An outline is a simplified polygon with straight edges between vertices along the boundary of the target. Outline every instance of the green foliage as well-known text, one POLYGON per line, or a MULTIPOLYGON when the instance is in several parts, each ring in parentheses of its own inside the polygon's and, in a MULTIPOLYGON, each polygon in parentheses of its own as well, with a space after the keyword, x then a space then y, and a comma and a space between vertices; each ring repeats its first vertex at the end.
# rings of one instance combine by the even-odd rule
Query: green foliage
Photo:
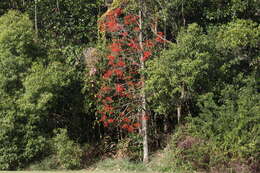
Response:
POLYGON ((50 170, 61 169, 59 164, 55 156, 51 155, 52 156, 49 156, 37 162, 31 163, 27 169, 27 170, 34 171, 45 171, 50 170))
POLYGON ((170 160, 160 167, 162 171, 178 171, 178 169, 190 171, 203 169, 207 171, 219 168, 222 171, 229 168, 236 171, 233 164, 239 164, 245 167, 245 171, 258 170, 258 166, 252 166, 259 164, 259 120, 259 90, 257 78, 259 78, 258 66, 259 52, 259 24, 255 23, 250 20, 235 20, 231 22, 220 26, 209 27, 207 32, 202 32, 202 29, 195 24, 189 25, 187 29, 180 32, 177 37, 177 43, 173 45, 170 49, 164 51, 158 59, 154 59, 148 66, 147 74, 148 78, 147 85, 147 89, 150 101, 153 105, 153 110, 160 113, 172 115, 176 105, 180 99, 181 91, 181 85, 184 85, 187 96, 186 109, 190 109, 193 117, 189 117, 187 121, 186 130, 176 134, 175 143, 171 144, 174 149, 172 149, 172 154, 166 154, 166 160, 170 160), (227 168, 222 166, 227 164, 227 168), (195 117, 197 113, 199 116, 195 117))
POLYGON ((200 103, 200 107, 202 112, 198 118, 191 119, 193 126, 191 130, 194 134, 203 138, 209 139, 215 142, 217 146, 219 146, 225 154, 232 153, 232 157, 243 158, 247 158, 251 157, 255 158, 259 158, 260 151, 259 148, 260 143, 259 139, 260 127, 258 123, 260 119, 259 108, 259 102, 260 96, 256 89, 256 84, 254 80, 250 78, 245 80, 246 86, 241 88, 237 88, 233 86, 227 85, 222 94, 223 99, 223 104, 220 106, 216 104, 212 97, 212 94, 208 94, 201 97, 200 103))
MULTIPOLYGON (((49 0, 45 0, 43 1, 38 1, 36 7, 37 5, 37 13, 39 32, 40 36, 46 41, 50 40, 54 40, 58 45, 70 45, 89 44, 93 44, 97 39, 97 18, 101 10, 101 0, 87 0, 89 1, 81 0, 70 0, 72 1, 62 0, 57 1, 49 0)), ((35 5, 32 1, 26 11, 30 14, 31 19, 34 19, 35 13, 35 5)))
POLYGON ((82 161, 83 151, 79 145, 79 144, 69 138, 67 130, 59 128, 54 130, 54 137, 48 141, 49 153, 49 155, 43 159, 38 161, 31 164, 27 169, 32 170, 37 170, 39 171, 48 170, 67 169, 65 170, 77 169, 82 168, 82 161))
POLYGON ((27 116, 19 106, 18 100, 24 89, 22 82, 26 75, 34 58, 35 53, 32 53, 32 49, 37 51, 33 38, 32 24, 27 15, 23 15, 15 11, 11 11, 0 18, 0 27, 1 31, 0 36, 0 75, 1 79, 0 86, 0 122, 1 126, 0 137, 0 170, 15 169, 23 166, 23 164, 28 162, 33 159, 40 156, 43 152, 45 148, 45 138, 35 124, 37 117, 27 116))
MULTIPOLYGON (((39 50, 34 40, 34 34, 32 28, 32 24, 27 16, 14 11, 11 11, 0 18, 0 27, 3 32, 0 33, 0 67, 1 65, 0 74, 1 78, 0 87, 0 120, 1 124, 0 139, 0 151, 4 154, 0 156, 0 170, 22 168, 34 159, 39 159, 48 154, 49 150, 45 150, 47 145, 46 142, 52 135, 52 130, 58 127, 67 127, 71 136, 75 139, 79 137, 83 140, 82 136, 92 133, 94 119, 91 111, 94 106, 85 106, 85 102, 91 104, 91 95, 86 88, 83 92, 85 71, 83 70, 77 71, 70 57, 67 62, 63 60, 55 61, 51 56, 42 58, 42 50, 39 50)), ((70 51, 52 56, 56 58, 65 55, 77 57, 70 51)), ((91 85, 87 83, 86 86, 91 85)), ((91 138, 95 135, 89 137, 91 138)))
POLYGON ((206 75, 207 70, 209 65, 207 60, 212 56, 210 50, 210 42, 206 36, 202 33, 202 29, 196 24, 194 24, 189 26, 187 30, 182 31, 177 38, 177 43, 172 45, 169 49, 164 51, 161 56, 155 59, 149 64, 147 69, 148 79, 146 83, 147 91, 151 94, 149 99, 156 104, 155 110, 160 113, 173 113, 178 103, 183 103, 189 99, 197 95, 197 86, 206 75), (181 100, 181 96, 182 88, 185 93, 185 97, 181 100))
POLYGON ((127 159, 137 161, 139 160, 140 162, 142 159, 142 153, 143 155, 142 148, 142 139, 140 135, 132 134, 130 134, 129 137, 126 137, 118 142, 116 146, 117 153, 117 157, 122 157, 120 158, 127 159))
POLYGON ((179 173, 183 172, 186 173, 193 172, 195 171, 191 164, 182 153, 186 148, 184 149, 180 147, 178 147, 178 143, 182 142, 180 141, 185 141, 187 135, 188 136, 189 135, 185 127, 179 127, 171 137, 166 148, 164 150, 160 151, 157 153, 155 153, 149 165, 148 165, 153 171, 164 172, 174 172, 179 173))
POLYGON ((192 101, 194 104, 190 103, 190 107, 195 104, 198 95, 211 91, 218 94, 225 85, 224 82, 231 83, 236 81, 232 80, 243 70, 246 75, 257 69, 257 62, 259 58, 259 53, 258 46, 260 42, 258 25, 250 20, 237 20, 219 27, 215 27, 208 30, 209 34, 204 34, 199 26, 195 24, 189 25, 187 29, 180 32, 177 38, 177 43, 172 45, 169 49, 165 50, 159 57, 153 60, 148 64, 147 73, 148 78, 147 83, 147 91, 152 94, 148 97, 155 106, 153 109, 160 113, 172 113, 175 108, 174 107, 180 102, 185 103, 192 101), (181 101, 181 95, 182 89, 184 87, 185 96, 181 101))
POLYGON ((197 23, 204 28, 206 28, 212 25, 217 25, 227 23, 235 19, 250 19, 254 21, 259 22, 259 10, 260 2, 257 0, 156 0, 152 1, 147 1, 146 5, 149 10, 145 11, 149 14, 145 17, 154 16, 158 23, 158 27, 162 32, 163 30, 169 39, 174 40, 183 26, 187 26, 193 23, 197 23))
POLYGON ((55 156, 61 168, 66 169, 77 169, 81 167, 81 159, 83 152, 78 144, 73 141, 69 139, 66 129, 57 129, 55 132, 56 136, 53 139, 53 145, 55 156))
POLYGON ((221 73, 229 80, 234 76, 235 76, 239 73, 241 73, 241 69, 243 69, 243 73, 247 74, 255 70, 259 69, 258 64, 259 66, 259 55, 260 35, 259 24, 255 23, 250 20, 237 20, 222 26, 217 34, 216 39, 216 47, 221 56, 223 57, 219 59, 224 62, 220 69, 221 73))
POLYGON ((11 11, 5 15, 0 18, 0 31, 1 29, 0 38, 0 60, 1 62, 0 67, 1 69, 0 74, 1 80, 0 85, 2 90, 11 95, 12 95, 16 92, 19 92, 19 89, 21 89, 21 80, 29 67, 32 61, 33 56, 32 56, 31 52, 33 48, 33 33, 31 28, 32 24, 26 15, 22 15, 15 11, 11 11))
POLYGON ((214 170, 222 172, 228 171, 239 172, 250 172, 256 171, 260 168, 257 166, 260 162, 259 137, 260 130, 259 121, 259 101, 260 97, 256 90, 256 85, 255 80, 251 78, 242 81, 245 83, 245 87, 238 89, 233 86, 227 86, 223 91, 222 96, 224 103, 220 105, 215 103, 212 93, 205 94, 200 97, 200 110, 202 111, 198 117, 194 118, 189 117, 188 123, 183 127, 178 128, 162 157, 154 159, 151 164, 154 169, 164 172, 180 171, 187 172, 202 170, 209 172, 214 172, 214 170), (241 168, 239 170, 233 163, 239 164, 241 168))
POLYGON ((255 23, 250 20, 237 20, 227 24, 222 27, 218 35, 217 39, 219 42, 218 48, 220 49, 238 51, 257 49, 259 45, 259 34, 260 36, 259 24, 255 23))
MULTIPOLYGON (((259 98, 259 73, 260 45, 259 6, 260 1, 256 0, 161 0, 145 1, 141 7, 137 0, 117 0, 112 4, 111 8, 120 7, 132 14, 142 7, 143 13, 143 28, 150 39, 155 34, 151 30, 163 31, 172 44, 164 43, 165 51, 152 54, 155 58, 146 62, 147 67, 145 84, 151 112, 150 127, 151 136, 160 136, 161 127, 176 114, 176 108, 181 105, 183 115, 193 115, 188 118, 185 128, 176 133, 172 142, 168 147, 164 156, 150 164, 158 166, 154 171, 171 172, 189 172, 197 170, 213 171, 218 167, 226 171, 223 167, 233 169, 232 164, 243 164, 248 166, 248 170, 260 163, 259 159, 260 155, 259 98), (158 118, 158 114, 166 115, 169 119, 158 118)), ((96 143, 107 134, 111 134, 109 142, 100 146, 111 154, 116 148, 134 160, 139 160, 141 147, 139 137, 128 138, 119 142, 119 135, 112 130, 107 132, 100 125, 95 113, 97 107, 95 94, 103 82, 96 75, 90 76, 83 64, 80 64, 80 57, 86 45, 95 45, 98 37, 97 19, 105 9, 102 0, 36 0, 9 0, 1 0, 0 5, 0 129, 0 170, 10 170, 21 169, 34 162, 31 169, 43 170, 50 169, 76 169, 82 166, 81 156, 84 152, 78 144, 91 143, 96 143), (38 26, 38 37, 36 38, 35 24, 38 26), (10 9, 15 9, 21 11, 8 11, 10 9)), ((106 160, 97 167, 102 169, 142 171, 150 169, 143 165, 134 163, 127 160, 106 160)), ((105 44, 101 44, 102 49, 97 53, 106 58, 107 52, 105 44)), ((105 61, 101 60, 95 67, 104 66, 105 61)), ((175 128, 173 122, 168 122, 171 129, 175 128)), ((100 44, 106 40, 99 40, 100 44)), ((96 74, 103 73, 98 70, 96 74)))

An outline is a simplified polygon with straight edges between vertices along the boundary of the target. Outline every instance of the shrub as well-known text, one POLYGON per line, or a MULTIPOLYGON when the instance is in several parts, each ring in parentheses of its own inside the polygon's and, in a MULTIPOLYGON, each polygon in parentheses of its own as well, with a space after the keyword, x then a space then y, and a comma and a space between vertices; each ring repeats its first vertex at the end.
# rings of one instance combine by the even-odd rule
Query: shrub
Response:
POLYGON ((28 16, 15 11, 9 11, 8 13, 0 17, 0 80, 0 147, 0 170, 12 170, 20 168, 32 160, 41 157, 41 155, 45 150, 45 137, 37 126, 39 123, 39 117, 26 114, 19 105, 18 99, 22 94, 24 89, 22 82, 26 75, 36 55, 31 52, 38 52, 35 49, 34 34, 32 28, 32 23, 29 19, 28 16))
POLYGON ((179 172, 177 171, 188 172, 203 170, 209 172, 217 171, 222 172, 230 171, 235 172, 259 172, 260 154, 260 145, 259 140, 260 130, 259 121, 260 123, 259 104, 259 100, 260 96, 256 89, 256 82, 250 76, 248 79, 242 80, 245 86, 238 89, 233 85, 227 85, 225 89, 222 92, 222 104, 216 102, 213 97, 214 95, 210 93, 201 96, 199 100, 201 112, 198 117, 189 117, 188 122, 185 126, 180 128, 173 136, 173 139, 166 149, 162 158, 158 161, 153 161, 152 164, 155 169, 164 172, 179 172))
POLYGON ((73 141, 69 139, 66 129, 56 129, 55 132, 56 136, 53 139, 53 147, 55 155, 55 156, 61 168, 66 169, 79 169, 81 166, 81 160, 83 152, 79 145, 73 141))

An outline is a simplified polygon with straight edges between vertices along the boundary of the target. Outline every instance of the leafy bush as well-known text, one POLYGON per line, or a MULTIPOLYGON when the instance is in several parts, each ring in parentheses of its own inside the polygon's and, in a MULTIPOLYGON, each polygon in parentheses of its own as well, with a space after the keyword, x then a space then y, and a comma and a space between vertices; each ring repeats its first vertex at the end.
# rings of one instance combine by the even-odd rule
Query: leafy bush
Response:
POLYGON ((200 103, 200 107, 202 112, 199 117, 192 119, 191 121, 193 125, 191 129, 194 135, 198 136, 204 139, 208 139, 214 142, 225 154, 227 156, 231 154, 233 158, 260 158, 260 143, 259 139, 260 131, 260 125, 259 127, 260 117, 259 106, 260 96, 256 89, 256 83, 254 79, 248 78, 250 79, 244 80, 246 86, 241 88, 237 88, 229 85, 223 90, 222 95, 222 99, 223 105, 218 105, 214 100, 212 94, 208 94, 201 96, 200 103))
POLYGON ((36 158, 39 158, 44 153, 46 144, 44 135, 41 132, 37 127, 39 121, 38 117, 29 115, 24 112, 19 105, 18 99, 22 94, 24 90, 22 83, 28 72, 33 61, 37 54, 32 53, 32 50, 37 51, 34 41, 34 34, 32 28, 32 23, 27 16, 15 11, 11 11, 1 17, 0 18, 0 80, 0 133, 0 170, 5 170, 21 168, 27 163, 36 158))
POLYGON ((49 148, 49 155, 45 158, 44 159, 37 162, 31 164, 28 169, 31 170, 46 170, 67 169, 77 169, 81 168, 82 164, 82 161, 83 151, 80 146, 68 137, 67 129, 63 129, 59 128, 60 129, 55 129, 54 132, 55 136, 50 140, 48 144, 49 148))
POLYGON ((115 157, 118 158, 120 158, 132 160, 138 161, 137 160, 141 161, 142 159, 142 143, 141 136, 136 134, 130 134, 129 136, 122 139, 117 143, 116 148, 117 152, 115 157))
POLYGON ((206 94, 200 97, 199 101, 200 105, 199 105, 201 112, 199 116, 195 118, 189 117, 188 122, 185 126, 180 128, 173 136, 172 142, 169 145, 159 161, 155 160, 151 163, 154 165, 155 169, 164 172, 170 172, 175 171, 188 172, 202 170, 209 172, 219 171, 222 172, 230 171, 237 172, 259 172, 260 154, 260 142, 259 138, 260 134, 260 128, 259 124, 260 120, 259 106, 260 96, 256 89, 257 88, 256 81, 250 77, 248 79, 240 80, 244 82, 244 86, 238 89, 233 86, 227 86, 222 92, 222 103, 220 104, 215 101, 212 93, 206 94))
POLYGON ((54 154, 61 168, 66 169, 79 169, 81 166, 81 160, 83 153, 83 152, 79 145, 73 141, 69 139, 66 129, 56 129, 55 132, 56 136, 53 139, 53 144, 54 154))
POLYGON ((35 162, 31 164, 30 165, 26 170, 41 171, 53 170, 61 168, 60 167, 60 166, 55 156, 53 155, 50 156, 45 158, 37 162, 35 162))

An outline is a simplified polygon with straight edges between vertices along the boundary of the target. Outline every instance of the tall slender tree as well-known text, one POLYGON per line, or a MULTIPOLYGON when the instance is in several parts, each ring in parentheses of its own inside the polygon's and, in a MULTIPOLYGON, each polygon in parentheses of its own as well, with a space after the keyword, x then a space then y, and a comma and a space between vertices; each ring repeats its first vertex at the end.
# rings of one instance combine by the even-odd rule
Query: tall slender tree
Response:
POLYGON ((130 13, 120 8, 110 9, 103 18, 100 25, 100 30, 107 33, 108 38, 111 38, 112 43, 108 46, 110 54, 106 57, 108 58, 107 64, 103 73, 101 73, 104 82, 98 94, 99 101, 101 104, 99 111, 104 126, 108 126, 111 124, 117 124, 130 132, 139 131, 143 138, 143 160, 145 164, 149 161, 148 154, 148 121, 146 97, 144 89, 145 85, 145 76, 143 72, 145 68, 145 61, 151 57, 155 50, 155 46, 164 42, 162 33, 157 33, 154 35, 145 35, 147 29, 145 26, 147 21, 144 21, 144 2, 140 0, 139 3, 138 14, 134 13, 130 13))
MULTIPOLYGON (((146 98, 144 90, 145 84, 145 78, 143 74, 141 74, 141 84, 142 82, 141 91, 141 96, 142 104, 141 109, 142 107, 141 114, 142 127, 143 143, 143 161, 144 163, 148 163, 149 159, 148 154, 148 136, 146 112, 147 103, 146 102, 146 98)), ((140 0, 139 19, 139 25, 141 32, 139 32, 139 41, 140 49, 142 50, 144 49, 143 42, 143 35, 142 31, 143 27, 143 9, 140 7, 143 7, 143 0, 140 0)), ((142 70, 146 69, 145 68, 145 61, 140 61, 141 69, 142 70)), ((144 59, 144 55, 142 53, 141 56, 141 60, 144 59)))

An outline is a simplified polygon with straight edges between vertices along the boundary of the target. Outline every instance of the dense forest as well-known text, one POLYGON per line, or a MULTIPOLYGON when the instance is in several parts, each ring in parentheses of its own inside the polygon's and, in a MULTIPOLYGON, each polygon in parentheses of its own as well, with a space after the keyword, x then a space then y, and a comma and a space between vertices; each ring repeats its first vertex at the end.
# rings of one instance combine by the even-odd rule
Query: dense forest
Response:
POLYGON ((97 166, 100 161, 107 170, 118 164, 121 169, 164 172, 234 172, 256 173, 260 171, 260 24, 260 0, 254 0, 42 0, 0 0, 0 7, 0 170, 41 170, 64 169, 84 169, 97 166))

